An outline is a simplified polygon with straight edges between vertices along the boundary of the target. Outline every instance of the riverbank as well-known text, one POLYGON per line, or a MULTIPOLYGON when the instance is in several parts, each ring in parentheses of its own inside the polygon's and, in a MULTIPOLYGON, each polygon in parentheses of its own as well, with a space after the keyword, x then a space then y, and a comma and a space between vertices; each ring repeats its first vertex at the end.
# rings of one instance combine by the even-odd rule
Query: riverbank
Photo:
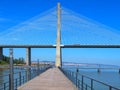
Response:
POLYGON ((0 70, 9 69, 9 65, 0 65, 0 70))

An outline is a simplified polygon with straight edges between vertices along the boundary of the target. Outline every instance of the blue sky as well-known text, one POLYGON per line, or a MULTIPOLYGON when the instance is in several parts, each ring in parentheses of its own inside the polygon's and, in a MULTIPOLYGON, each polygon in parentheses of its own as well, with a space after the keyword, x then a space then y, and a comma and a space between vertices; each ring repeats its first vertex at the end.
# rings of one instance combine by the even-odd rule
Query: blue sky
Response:
MULTIPOLYGON (((92 19, 96 21, 106 25, 115 29, 117 29, 117 32, 120 32, 120 4, 120 0, 0 0, 0 32, 4 31, 11 27, 16 25, 37 15, 57 5, 57 2, 60 2, 62 6, 63 6, 77 13, 92 19)), ((120 55, 119 57, 120 51, 120 49, 63 49, 63 61, 77 62, 86 63, 95 63, 108 64, 112 64, 119 65, 120 61, 120 55)), ((50 60, 54 61, 55 59, 55 49, 32 49, 32 56, 33 60, 37 60, 35 59, 40 58, 40 60, 50 60), (42 54, 41 52, 42 50, 42 54), (47 54, 47 58, 46 56, 47 54)), ((15 57, 25 57, 25 49, 15 49, 15 57)), ((4 52, 4 54, 8 55, 9 50, 8 52, 7 48, 4 52)))
POLYGON ((62 6, 63 6, 72 10, 75 12, 79 13, 90 18, 107 25, 112 27, 115 28, 120 29, 120 23, 118 23, 120 19, 119 17, 120 15, 119 10, 120 6, 119 5, 120 1, 118 0, 68 0, 35 0, 36 1, 32 0, 1 0, 0 3, 0 21, 4 21, 0 23, 1 24, 5 25, 3 24, 10 22, 12 23, 9 25, 13 25, 21 22, 39 14, 55 6, 56 6, 57 2, 60 2, 62 6), (14 21, 14 22, 11 21, 15 20, 14 21))

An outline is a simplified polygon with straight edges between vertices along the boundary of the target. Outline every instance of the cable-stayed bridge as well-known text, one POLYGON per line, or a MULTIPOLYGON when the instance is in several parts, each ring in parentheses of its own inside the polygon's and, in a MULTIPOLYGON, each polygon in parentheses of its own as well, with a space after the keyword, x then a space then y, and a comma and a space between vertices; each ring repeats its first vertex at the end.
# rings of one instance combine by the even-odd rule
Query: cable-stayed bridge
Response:
MULTIPOLYGON (((48 66, 41 69, 41 71, 40 72, 39 61, 37 63, 37 70, 34 70, 35 69, 31 67, 31 48, 56 48, 56 61, 55 66, 57 67, 61 67, 62 65, 62 53, 61 49, 64 48, 120 48, 120 33, 116 30, 99 23, 84 16, 77 14, 70 10, 63 7, 60 7, 60 3, 58 3, 58 6, 51 9, 20 24, 0 33, 0 59, 2 59, 3 55, 3 48, 10 48, 10 68, 9 81, 7 85, 5 82, 2 85, 4 90, 8 88, 10 89, 8 90, 13 90, 17 88, 19 90, 29 90, 29 89, 33 90, 37 89, 38 90, 44 90, 42 89, 49 90, 54 90, 58 89, 63 90, 83 90, 85 87, 85 90, 95 90, 96 86, 96 82, 105 86, 110 90, 114 89, 116 90, 120 90, 120 89, 89 77, 87 77, 84 75, 79 74, 79 69, 76 70, 76 72, 66 71, 65 69, 61 68, 61 72, 58 68, 52 68, 46 71, 46 72, 39 76, 39 74, 48 68, 48 66), (20 77, 18 79, 14 77, 13 72, 14 72, 13 67, 13 49, 11 48, 26 48, 26 62, 28 66, 26 68, 25 76, 21 76, 23 72, 19 72, 18 76, 20 77), (26 84, 18 88, 22 83, 22 79, 24 84, 25 82, 25 77, 28 82, 34 75, 39 77, 37 77, 26 84), (70 78, 73 83, 71 83, 63 74, 64 73, 68 77, 70 78), (86 78, 88 80, 89 78, 90 82, 91 83, 87 84, 85 82, 86 78), (76 84, 75 88, 72 84, 76 84), (34 72, 32 72, 32 68, 33 70, 34 72)), ((68 63, 66 64, 72 65, 76 65, 76 63, 68 63)), ((105 68, 100 68, 100 64, 98 70, 99 74, 100 73, 100 69, 104 69, 105 68)), ((118 68, 113 68, 115 69, 119 69, 119 73, 120 73, 120 69, 118 68)), ((82 64, 78 64, 77 62, 77 65, 84 65, 82 64)), ((89 65, 87 64, 83 64, 87 66, 89 65)), ((82 68, 85 69, 89 69, 87 68, 82 68)), ((100 86, 96 88, 100 88, 100 86)))
POLYGON ((56 59, 58 53, 59 60, 60 62, 61 58, 61 48, 120 48, 120 33, 116 30, 109 27, 100 23, 90 19, 82 15, 76 13, 66 8, 62 7, 61 8, 59 4, 58 6, 48 10, 44 12, 39 15, 32 18, 20 24, 10 28, 0 33, 0 54, 2 59, 2 48, 27 48, 27 58, 26 58, 29 64, 31 53, 31 48, 56 48, 56 52, 59 51, 56 54, 56 59))

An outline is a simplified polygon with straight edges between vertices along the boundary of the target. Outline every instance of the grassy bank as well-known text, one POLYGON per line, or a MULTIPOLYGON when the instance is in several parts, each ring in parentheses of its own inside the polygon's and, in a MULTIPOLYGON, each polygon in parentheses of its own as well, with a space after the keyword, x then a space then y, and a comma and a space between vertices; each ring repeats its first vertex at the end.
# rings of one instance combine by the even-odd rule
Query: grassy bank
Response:
POLYGON ((8 65, 8 62, 1 60, 0 61, 0 65, 8 65))

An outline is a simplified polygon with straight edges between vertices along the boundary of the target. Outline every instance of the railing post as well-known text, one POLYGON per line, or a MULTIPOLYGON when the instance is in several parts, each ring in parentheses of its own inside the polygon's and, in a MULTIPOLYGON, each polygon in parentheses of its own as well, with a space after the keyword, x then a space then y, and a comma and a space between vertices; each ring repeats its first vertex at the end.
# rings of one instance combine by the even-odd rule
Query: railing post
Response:
POLYGON ((112 88, 113 87, 109 86, 109 90, 112 90, 112 88))
POLYGON ((17 89, 17 79, 15 79, 15 81, 16 85, 15 85, 17 89))
POLYGON ((99 73, 101 72, 99 67, 97 70, 98 74, 99 73))
POLYGON ((19 85, 21 85, 21 72, 19 72, 19 85))
POLYGON ((28 66, 26 69, 26 82, 29 81, 28 78, 28 66))
POLYGON ((39 76, 39 58, 38 60, 38 65, 37 63, 38 72, 37 70, 39 76))
POLYGON ((25 81, 24 79, 24 75, 23 77, 23 85, 25 81))
POLYGON ((78 86, 77 82, 78 78, 78 73, 79 71, 77 67, 76 72, 76 88, 78 86))
POLYGON ((10 77, 11 77, 9 73, 9 89, 10 90, 11 90, 11 78, 10 77))
POLYGON ((81 89, 83 90, 83 86, 84 80, 84 76, 82 74, 82 80, 81 89))
POLYGON ((91 90, 93 90, 93 79, 91 79, 91 90))
POLYGON ((4 83, 4 90, 6 90, 6 83, 4 83))
POLYGON ((26 78, 27 76, 27 80, 28 82, 31 78, 31 69, 29 65, 27 68, 27 71, 26 76, 27 74, 26 78))
POLYGON ((12 48, 8 49, 11 51, 9 51, 10 55, 10 68, 9 81, 9 90, 14 90, 14 77, 13 73, 14 75, 13 64, 13 49, 12 48))
POLYGON ((87 83, 85 86, 85 90, 87 90, 87 83))
POLYGON ((30 81, 31 79, 31 74, 32 70, 31 69, 31 65, 28 69, 29 74, 28 72, 28 75, 30 81))

